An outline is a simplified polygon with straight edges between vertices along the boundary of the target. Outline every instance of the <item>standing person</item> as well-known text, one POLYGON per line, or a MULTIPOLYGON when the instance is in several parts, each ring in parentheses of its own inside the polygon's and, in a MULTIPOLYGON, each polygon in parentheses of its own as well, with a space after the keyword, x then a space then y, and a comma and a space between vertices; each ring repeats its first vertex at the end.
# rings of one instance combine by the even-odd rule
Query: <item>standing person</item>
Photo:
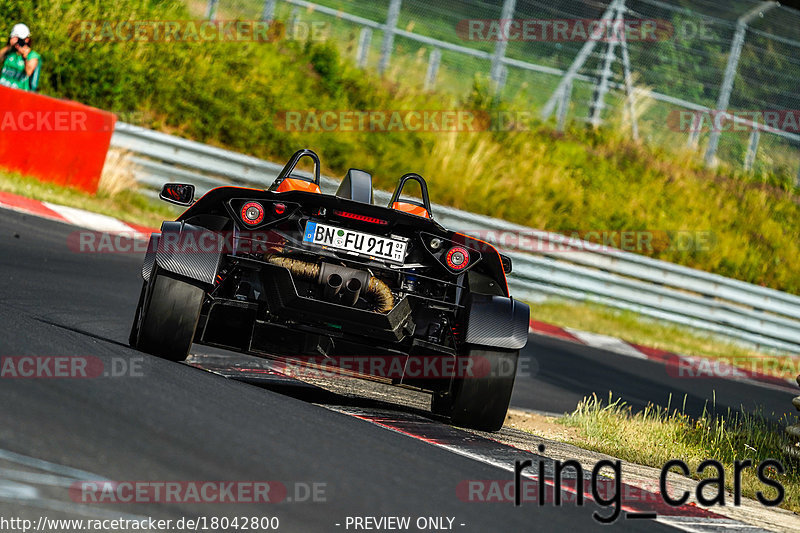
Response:
POLYGON ((38 87, 40 60, 40 54, 32 50, 30 31, 26 24, 18 24, 13 27, 7 46, 0 50, 0 59, 2 59, 2 69, 0 73, 0 85, 31 91, 35 91, 38 87))

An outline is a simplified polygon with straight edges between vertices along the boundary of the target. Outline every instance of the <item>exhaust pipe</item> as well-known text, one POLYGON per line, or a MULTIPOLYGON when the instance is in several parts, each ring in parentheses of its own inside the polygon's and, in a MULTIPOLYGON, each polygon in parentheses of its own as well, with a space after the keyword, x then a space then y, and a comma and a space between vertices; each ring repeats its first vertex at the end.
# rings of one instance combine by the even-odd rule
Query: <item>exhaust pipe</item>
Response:
POLYGON ((324 290, 324 297, 329 300, 334 299, 337 295, 342 287, 343 281, 342 277, 339 274, 333 273, 327 277, 327 279, 324 290))
MULTIPOLYGON (((342 281, 348 278, 348 283, 354 279, 358 282, 358 293, 353 301, 353 305, 363 292, 365 297, 369 298, 374 311, 380 313, 387 313, 393 309, 395 303, 393 294, 386 283, 366 272, 327 263, 318 264, 285 256, 266 254, 264 259, 269 263, 286 268, 295 276, 301 279, 327 285, 325 290, 329 290, 327 284, 330 277, 337 274, 342 281)), ((341 287, 338 292, 342 292, 341 287)))
POLYGON ((348 306, 354 306, 358 300, 363 285, 359 279, 354 277, 348 280, 345 286, 344 292, 342 296, 342 304, 348 306))

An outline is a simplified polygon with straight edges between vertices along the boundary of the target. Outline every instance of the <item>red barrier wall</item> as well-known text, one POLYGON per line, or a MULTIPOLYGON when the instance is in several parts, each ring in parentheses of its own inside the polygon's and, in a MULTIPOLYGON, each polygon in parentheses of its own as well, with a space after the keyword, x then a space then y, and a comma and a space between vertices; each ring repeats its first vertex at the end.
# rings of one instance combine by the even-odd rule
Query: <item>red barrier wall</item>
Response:
POLYGON ((57 99, 25 91, 0 86, 0 167, 36 177, 42 180, 78 188, 91 193, 96 192, 116 119, 114 114, 71 101, 57 99))

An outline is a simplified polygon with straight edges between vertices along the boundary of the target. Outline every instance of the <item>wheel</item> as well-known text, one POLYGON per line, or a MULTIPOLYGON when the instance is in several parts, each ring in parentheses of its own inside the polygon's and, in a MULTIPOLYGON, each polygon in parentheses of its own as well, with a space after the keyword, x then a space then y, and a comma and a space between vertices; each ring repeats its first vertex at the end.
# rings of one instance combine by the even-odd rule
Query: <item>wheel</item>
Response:
POLYGON ((204 289, 181 277, 156 268, 151 276, 150 284, 145 284, 146 291, 143 287, 142 304, 137 313, 137 320, 133 325, 132 336, 136 333, 135 346, 138 350, 173 361, 183 361, 187 357, 193 341, 205 293, 204 289))
POLYGON ((519 352, 477 347, 472 347, 462 356, 469 359, 466 365, 459 368, 472 368, 472 375, 454 378, 449 391, 445 393, 435 393, 432 398, 431 408, 433 413, 450 417, 454 425, 486 431, 498 431, 503 425, 509 405, 515 377, 519 352))

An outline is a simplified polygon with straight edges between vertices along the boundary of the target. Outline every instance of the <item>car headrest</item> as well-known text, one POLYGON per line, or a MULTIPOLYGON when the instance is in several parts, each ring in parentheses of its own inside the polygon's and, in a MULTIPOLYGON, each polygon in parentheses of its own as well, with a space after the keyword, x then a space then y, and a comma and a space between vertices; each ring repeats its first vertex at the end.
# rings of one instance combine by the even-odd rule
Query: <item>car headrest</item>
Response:
POLYGON ((373 196, 372 175, 365 171, 351 168, 347 172, 336 193, 336 197, 344 198, 363 203, 372 204, 373 200, 373 196))

